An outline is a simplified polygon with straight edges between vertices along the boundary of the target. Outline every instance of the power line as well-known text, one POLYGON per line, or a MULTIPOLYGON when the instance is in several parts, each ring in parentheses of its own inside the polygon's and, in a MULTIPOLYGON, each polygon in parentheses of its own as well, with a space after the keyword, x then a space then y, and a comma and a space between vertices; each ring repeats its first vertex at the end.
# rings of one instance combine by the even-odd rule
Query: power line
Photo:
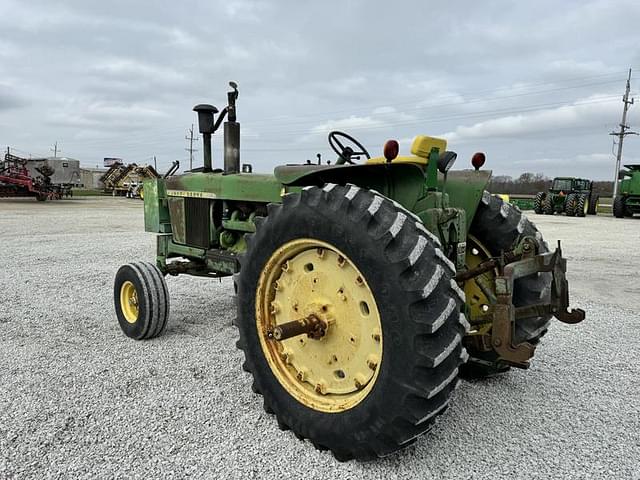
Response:
MULTIPOLYGON (((431 123, 440 123, 451 120, 474 119, 499 115, 508 115, 532 112, 560 106, 575 107, 585 105, 609 102, 617 98, 617 94, 590 100, 586 100, 572 103, 565 101, 552 102, 525 106, 486 110, 469 113, 462 112, 445 115, 437 115, 425 117, 415 117, 410 120, 391 122, 381 122, 371 125, 350 126, 349 131, 373 131, 383 129, 389 129, 431 123)), ((329 126, 326 130, 313 131, 309 128, 301 129, 292 129, 278 128, 259 132, 263 135, 278 135, 285 134, 289 137, 293 135, 303 135, 309 137, 323 136, 333 127, 329 126)), ((122 147, 127 147, 165 145, 169 143, 165 136, 161 136, 162 140, 155 141, 160 137, 156 134, 148 140, 141 141, 140 137, 134 137, 130 140, 120 139, 118 144, 122 147)), ((247 143, 262 143, 266 141, 258 138, 246 138, 247 143)), ((88 142, 82 142, 78 145, 89 146, 96 145, 96 143, 88 142)), ((98 145, 102 144, 101 140, 98 145)))
MULTIPOLYGON (((584 80, 607 77, 619 76, 619 72, 582 77, 578 77, 559 82, 549 82, 526 84, 472 92, 463 92, 459 94, 444 95, 438 97, 439 103, 422 103, 420 106, 400 111, 375 113, 375 117, 382 117, 401 114, 417 110, 423 110, 428 108, 445 107, 451 108, 481 102, 499 101, 510 98, 542 94, 565 90, 569 90, 591 86, 609 84, 617 80, 608 80, 600 82, 584 83, 584 80), (460 102, 442 102, 442 99, 451 98, 457 98, 461 96, 472 96, 483 93, 495 93, 508 90, 530 89, 537 86, 564 84, 578 79, 582 83, 549 89, 494 97, 480 97, 460 102)), ((307 115, 264 117, 254 120, 249 120, 244 123, 246 127, 257 126, 266 123, 270 126, 284 127, 290 125, 300 125, 305 118, 311 122, 313 118, 323 118, 336 113, 348 112, 352 113, 366 109, 389 106, 380 104, 367 107, 354 107, 346 109, 313 113, 307 115)), ((168 127, 164 129, 155 130, 152 134, 135 136, 141 140, 148 138, 155 138, 162 133, 176 131, 176 127, 168 127)), ((112 139, 103 139, 76 142, 83 145, 99 145, 112 143, 112 139)), ((394 106, 406 104, 415 104, 416 100, 408 102, 394 103, 394 106)))
MULTIPOLYGON (((445 107, 465 105, 476 103, 499 101, 526 96, 533 96, 567 90, 572 90, 585 87, 603 85, 608 85, 617 83, 619 79, 617 78, 611 80, 561 87, 530 92, 519 93, 490 97, 479 97, 457 102, 426 103, 422 101, 419 106, 398 111, 382 112, 376 114, 377 116, 394 115, 415 111, 441 107, 445 107)), ((340 113, 352 113, 364 110, 372 111, 376 108, 388 107, 390 105, 376 105, 378 106, 360 107, 303 115, 290 116, 286 117, 281 116, 262 118, 258 120, 244 122, 248 126, 260 125, 265 123, 279 125, 288 125, 300 123, 301 119, 325 118, 329 115, 340 113), (277 120, 287 120, 288 123, 284 123, 277 120)), ((438 100, 449 98, 459 98, 465 96, 473 97, 476 95, 461 93, 438 96, 438 100)), ((393 106, 408 104, 415 104, 416 100, 410 102, 394 103, 393 106)))

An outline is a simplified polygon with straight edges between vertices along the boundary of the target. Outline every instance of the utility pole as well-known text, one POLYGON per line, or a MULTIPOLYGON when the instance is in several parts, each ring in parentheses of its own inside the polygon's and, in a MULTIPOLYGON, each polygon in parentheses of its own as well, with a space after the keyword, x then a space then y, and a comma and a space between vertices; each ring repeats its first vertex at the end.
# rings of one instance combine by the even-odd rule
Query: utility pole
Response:
POLYGON ((154 164, 154 171, 155 169, 157 173, 157 164, 156 157, 154 154, 153 158, 154 164))
POLYGON ((54 152, 54 158, 57 158, 58 148, 57 141, 56 141, 53 148, 49 148, 51 149, 49 150, 54 152))
POLYGON ((189 166, 189 170, 192 170, 193 166, 192 167, 193 157, 193 152, 195 152, 198 150, 193 148, 194 134, 193 127, 195 126, 192 124, 190 129, 189 130, 189 135, 184 137, 186 138, 184 139, 189 140, 189 148, 185 148, 185 150, 189 152, 189 159, 190 163, 189 166))
POLYGON ((630 128, 626 123, 627 112, 630 105, 634 104, 634 99, 629 100, 630 88, 631 69, 629 69, 628 77, 627 79, 625 93, 622 100, 624 105, 623 110, 622 119, 620 125, 620 132, 611 132, 610 135, 619 137, 616 159, 616 166, 614 180, 613 198, 616 198, 618 190, 619 174, 622 156, 623 140, 626 135, 637 135, 639 133, 627 130, 630 128))

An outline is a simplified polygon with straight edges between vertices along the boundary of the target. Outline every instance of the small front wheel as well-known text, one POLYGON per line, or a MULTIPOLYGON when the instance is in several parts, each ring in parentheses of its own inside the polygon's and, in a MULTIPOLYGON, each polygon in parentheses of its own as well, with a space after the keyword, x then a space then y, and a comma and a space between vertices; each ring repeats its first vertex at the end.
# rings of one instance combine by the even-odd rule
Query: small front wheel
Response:
POLYGON ((147 262, 135 262, 120 267, 116 275, 114 285, 114 302, 117 318, 122 331, 129 337, 138 340, 154 338, 162 334, 166 327, 169 311, 169 299, 168 290, 163 275, 156 266, 147 262))

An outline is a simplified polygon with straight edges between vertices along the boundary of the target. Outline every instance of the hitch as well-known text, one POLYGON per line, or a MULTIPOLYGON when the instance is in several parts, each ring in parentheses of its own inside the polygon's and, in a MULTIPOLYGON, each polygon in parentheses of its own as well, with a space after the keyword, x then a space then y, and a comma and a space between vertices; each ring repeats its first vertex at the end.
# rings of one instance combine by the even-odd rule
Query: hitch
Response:
POLYGON ((570 309, 568 285, 566 278, 567 261, 563 258, 560 240, 555 251, 541 254, 535 254, 539 251, 536 239, 529 237, 524 239, 514 251, 495 259, 488 260, 472 271, 462 272, 455 278, 460 282, 497 267, 499 274, 495 277, 496 302, 492 307, 492 311, 482 318, 488 322, 492 322, 491 335, 491 346, 505 363, 521 368, 529 368, 529 360, 533 357, 536 346, 528 342, 514 344, 515 320, 551 314, 564 323, 575 324, 585 319, 585 312, 581 309, 570 309), (538 273, 552 273, 552 279, 549 303, 517 307, 513 303, 514 284, 516 279, 538 273))

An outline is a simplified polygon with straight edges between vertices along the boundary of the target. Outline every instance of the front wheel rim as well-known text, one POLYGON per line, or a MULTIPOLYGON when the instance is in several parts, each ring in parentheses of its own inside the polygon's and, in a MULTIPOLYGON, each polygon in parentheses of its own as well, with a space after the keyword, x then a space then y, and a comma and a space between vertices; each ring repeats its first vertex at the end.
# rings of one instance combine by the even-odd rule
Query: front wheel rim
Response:
POLYGON ((382 359, 382 324, 374 295, 365 278, 350 258, 332 245, 318 240, 305 238, 291 241, 279 247, 266 263, 260 275, 256 292, 256 324, 257 332, 266 361, 277 380, 288 393, 308 408, 327 413, 341 412, 356 406, 371 392, 378 376, 382 359), (313 339, 304 334, 281 341, 271 339, 270 332, 277 325, 314 314, 329 326, 323 338, 313 339))
POLYGON ((122 285, 120 291, 120 302, 121 310, 126 321, 131 324, 135 323, 137 321, 139 313, 139 307, 137 291, 134 285, 131 281, 125 281, 122 285))

